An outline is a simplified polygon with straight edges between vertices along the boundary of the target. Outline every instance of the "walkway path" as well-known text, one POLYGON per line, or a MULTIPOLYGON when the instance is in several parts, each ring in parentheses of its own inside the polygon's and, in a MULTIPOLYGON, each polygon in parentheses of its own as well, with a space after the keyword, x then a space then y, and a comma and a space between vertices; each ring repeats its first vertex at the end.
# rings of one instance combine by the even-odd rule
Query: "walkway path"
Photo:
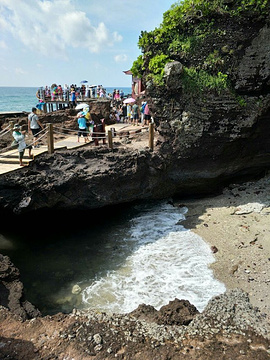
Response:
MULTIPOLYGON (((18 149, 14 149, 3 153, 1 153, 0 162, 0 175, 6 173, 23 168, 19 165, 18 154, 18 149)), ((72 149, 93 144, 93 140, 85 144, 82 137, 79 143, 77 135, 73 135, 61 140, 55 142, 54 146, 55 150, 63 148, 72 149)), ((106 126, 106 132, 114 127, 116 132, 123 131, 134 131, 141 130, 142 126, 134 126, 127 124, 120 123, 106 126)), ((47 145, 42 145, 38 148, 32 149, 32 151, 34 158, 40 154, 47 152, 48 148, 47 145)), ((24 156, 23 161, 26 166, 34 159, 28 159, 28 150, 26 150, 24 156)), ((100 145, 102 142, 100 140, 100 145)))

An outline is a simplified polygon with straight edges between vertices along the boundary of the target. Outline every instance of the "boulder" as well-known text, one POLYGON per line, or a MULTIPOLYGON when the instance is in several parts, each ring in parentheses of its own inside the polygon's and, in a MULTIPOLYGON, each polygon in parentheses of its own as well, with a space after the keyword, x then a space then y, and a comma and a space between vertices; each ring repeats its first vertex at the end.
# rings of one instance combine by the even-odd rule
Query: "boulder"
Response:
POLYGON ((166 85, 169 90, 177 90, 181 88, 181 77, 180 77, 183 71, 183 66, 180 62, 176 61, 172 62, 170 62, 165 65, 164 74, 165 81, 166 85))
POLYGON ((41 316, 40 311, 35 308, 30 302, 25 299, 22 282, 20 280, 20 272, 13 264, 10 260, 8 256, 4 256, 0 253, 0 305, 1 305, 9 309, 13 313, 19 316, 24 320, 36 317, 41 316))

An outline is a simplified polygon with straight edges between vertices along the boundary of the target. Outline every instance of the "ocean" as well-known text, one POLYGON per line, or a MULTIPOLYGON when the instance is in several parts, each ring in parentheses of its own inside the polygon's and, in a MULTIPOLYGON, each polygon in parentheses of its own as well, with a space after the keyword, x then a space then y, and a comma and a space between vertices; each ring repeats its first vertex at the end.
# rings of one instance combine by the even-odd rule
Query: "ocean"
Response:
MULTIPOLYGON (((34 87, 0 87, 0 112, 17 111, 21 111, 30 112, 32 108, 36 106, 38 103, 36 95, 38 88, 34 87)), ((131 94, 131 87, 103 87, 107 90, 107 94, 112 93, 114 89, 124 90, 123 91, 125 95, 131 94)))

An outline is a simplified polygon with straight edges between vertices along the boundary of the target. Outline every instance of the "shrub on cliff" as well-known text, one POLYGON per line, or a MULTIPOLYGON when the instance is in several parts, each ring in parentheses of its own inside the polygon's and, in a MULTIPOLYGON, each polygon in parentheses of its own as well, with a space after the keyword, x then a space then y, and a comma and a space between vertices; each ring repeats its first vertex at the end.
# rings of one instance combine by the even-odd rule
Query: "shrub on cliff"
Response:
POLYGON ((162 85, 163 72, 165 64, 170 61, 175 60, 181 61, 187 70, 183 74, 186 76, 184 80, 187 89, 192 89, 192 84, 193 83, 204 82, 204 87, 208 87, 212 88, 215 83, 218 88, 228 84, 226 72, 224 72, 224 62, 223 57, 232 55, 234 50, 225 44, 220 50, 205 50, 202 57, 201 50, 206 42, 211 36, 216 39, 226 36, 225 32, 220 30, 218 20, 222 17, 226 19, 232 19, 236 17, 250 17, 248 18, 263 16, 269 11, 269 0, 213 0, 209 1, 201 0, 184 0, 176 3, 167 11, 163 15, 163 21, 160 26, 149 32, 142 31, 137 44, 143 53, 134 62, 131 70, 135 76, 143 78, 145 82, 150 79, 157 85, 162 85), (198 54, 200 54, 199 59, 195 59, 198 54), (188 78, 191 82, 191 84, 187 84, 188 78))

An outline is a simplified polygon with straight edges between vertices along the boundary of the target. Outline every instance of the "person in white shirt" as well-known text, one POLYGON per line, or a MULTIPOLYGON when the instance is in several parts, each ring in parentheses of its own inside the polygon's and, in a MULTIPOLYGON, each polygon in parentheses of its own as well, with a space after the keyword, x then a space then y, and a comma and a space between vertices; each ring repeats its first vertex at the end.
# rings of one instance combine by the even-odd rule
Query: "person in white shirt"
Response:
POLYGON ((13 130, 13 134, 12 134, 14 139, 17 144, 19 153, 19 158, 20 166, 24 166, 23 162, 23 158, 26 147, 27 148, 29 149, 29 158, 33 158, 32 154, 31 153, 32 147, 31 145, 27 146, 25 142, 25 131, 21 131, 20 126, 17 124, 15 124, 13 130))
POLYGON ((38 147, 37 140, 39 132, 43 129, 43 126, 39 120, 37 115, 36 113, 37 109, 36 108, 32 108, 32 112, 28 115, 28 130, 30 134, 30 130, 31 131, 34 137, 34 141, 33 145, 34 147, 38 147))

